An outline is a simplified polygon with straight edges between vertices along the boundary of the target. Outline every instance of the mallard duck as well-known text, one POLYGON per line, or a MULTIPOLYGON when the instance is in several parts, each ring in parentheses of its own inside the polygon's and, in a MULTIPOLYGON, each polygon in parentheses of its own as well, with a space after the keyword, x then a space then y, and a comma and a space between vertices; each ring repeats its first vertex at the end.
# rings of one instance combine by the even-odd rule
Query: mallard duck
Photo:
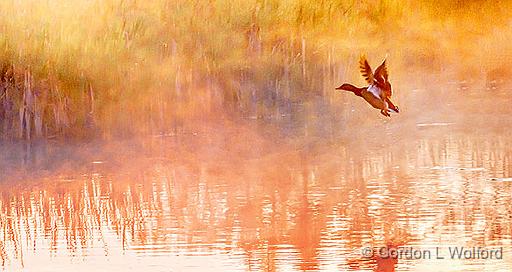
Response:
POLYGON ((365 56, 361 55, 359 63, 361 73, 369 85, 367 87, 359 88, 346 83, 335 89, 339 90, 343 90, 352 92, 356 95, 361 97, 367 101, 371 105, 375 108, 381 110, 380 112, 385 116, 390 117, 390 112, 398 113, 399 109, 391 102, 390 98, 392 94, 392 90, 391 85, 388 80, 388 73, 386 65, 386 58, 382 63, 373 73, 371 68, 365 56))

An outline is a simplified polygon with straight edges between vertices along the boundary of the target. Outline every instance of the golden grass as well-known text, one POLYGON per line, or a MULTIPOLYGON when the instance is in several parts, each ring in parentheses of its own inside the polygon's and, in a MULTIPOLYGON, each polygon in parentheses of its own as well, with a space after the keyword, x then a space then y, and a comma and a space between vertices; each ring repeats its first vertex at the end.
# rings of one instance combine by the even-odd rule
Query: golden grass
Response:
POLYGON ((148 1, 126 0, 21 0, 0 1, 0 66, 2 75, 0 135, 4 138, 52 137, 61 135, 82 136, 98 132, 105 137, 136 133, 165 133, 198 120, 206 121, 225 114, 276 120, 297 114, 296 103, 306 109, 306 115, 315 110, 314 100, 319 97, 333 104, 332 87, 343 79, 355 77, 354 64, 359 54, 366 52, 372 57, 380 58, 389 53, 396 67, 439 71, 448 65, 464 66, 463 73, 499 74, 504 65, 503 52, 510 50, 511 24, 506 11, 510 8, 509 2, 448 0, 440 4, 432 0, 414 1, 382 0, 367 1, 311 0, 224 0, 202 1, 166 0, 148 1))

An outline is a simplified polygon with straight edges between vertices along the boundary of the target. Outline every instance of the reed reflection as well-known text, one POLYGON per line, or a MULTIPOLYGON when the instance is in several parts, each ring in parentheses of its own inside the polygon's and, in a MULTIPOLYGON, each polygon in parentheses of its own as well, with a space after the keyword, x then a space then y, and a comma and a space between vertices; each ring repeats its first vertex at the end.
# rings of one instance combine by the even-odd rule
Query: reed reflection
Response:
MULTIPOLYGON (((511 185, 499 180, 511 176, 509 139, 499 137, 435 136, 404 143, 403 148, 365 149, 357 144, 333 145, 327 154, 323 148, 281 153, 254 160, 238 161, 235 167, 222 161, 202 163, 196 160, 151 159, 151 163, 134 165, 129 173, 99 163, 82 174, 71 176, 52 176, 14 184, 6 182, 1 185, 0 208, 0 257, 4 268, 24 264, 28 252, 40 252, 50 255, 43 258, 64 254, 84 260, 95 255, 107 256, 120 252, 133 252, 142 257, 149 256, 218 254, 242 258, 245 271, 321 271, 330 269, 392 271, 399 267, 410 271, 419 263, 414 261, 362 257, 360 251, 363 246, 423 246, 441 244, 448 239, 451 244, 480 246, 510 244, 512 232, 510 225, 511 203, 511 185)), ((483 268, 510 268, 510 262, 484 263, 469 262, 453 265, 479 265, 483 268)))

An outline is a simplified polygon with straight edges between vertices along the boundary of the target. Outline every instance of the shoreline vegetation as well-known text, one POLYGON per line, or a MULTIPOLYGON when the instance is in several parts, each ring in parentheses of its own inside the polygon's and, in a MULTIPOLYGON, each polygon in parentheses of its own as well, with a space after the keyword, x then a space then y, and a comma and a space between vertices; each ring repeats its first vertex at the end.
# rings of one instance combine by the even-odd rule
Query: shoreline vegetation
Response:
POLYGON ((0 19, 0 139, 9 141, 57 138, 62 139, 99 137, 106 139, 136 135, 178 134, 188 126, 223 119, 251 118, 277 124, 295 122, 306 124, 317 116, 345 110, 334 90, 335 85, 358 77, 357 62, 360 53, 367 53, 373 62, 380 61, 387 53, 393 61, 394 70, 402 71, 391 76, 406 81, 408 72, 445 74, 458 80, 480 78, 489 84, 510 76, 507 59, 502 56, 511 50, 512 24, 508 14, 511 4, 505 1, 408 1, 387 0, 367 1, 267 0, 231 1, 220 0, 206 1, 161 0, 153 1, 121 0, 90 1, 79 0, 3 0, 0 5, 3 15, 0 19))

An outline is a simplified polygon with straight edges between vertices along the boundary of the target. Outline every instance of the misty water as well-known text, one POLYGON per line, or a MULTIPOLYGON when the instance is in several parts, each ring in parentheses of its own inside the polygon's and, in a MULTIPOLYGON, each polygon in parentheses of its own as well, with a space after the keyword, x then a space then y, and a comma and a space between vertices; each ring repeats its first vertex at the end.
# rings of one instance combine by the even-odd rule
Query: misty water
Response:
POLYGON ((6 271, 318 271, 510 271, 512 267, 512 148, 509 90, 467 90, 454 86, 432 98, 428 91, 409 88, 398 95, 397 102, 403 112, 387 119, 354 96, 339 98, 344 110, 328 114, 339 117, 337 125, 327 124, 324 117, 309 122, 309 126, 293 124, 293 131, 251 117, 188 128, 177 134, 158 134, 135 140, 99 141, 85 143, 3 144, 0 165, 0 265, 6 271), (364 247, 381 248, 409 247, 422 250, 439 249, 446 259, 391 259, 362 256, 364 247), (449 248, 462 246, 502 250, 502 259, 471 258, 450 259, 449 248))

